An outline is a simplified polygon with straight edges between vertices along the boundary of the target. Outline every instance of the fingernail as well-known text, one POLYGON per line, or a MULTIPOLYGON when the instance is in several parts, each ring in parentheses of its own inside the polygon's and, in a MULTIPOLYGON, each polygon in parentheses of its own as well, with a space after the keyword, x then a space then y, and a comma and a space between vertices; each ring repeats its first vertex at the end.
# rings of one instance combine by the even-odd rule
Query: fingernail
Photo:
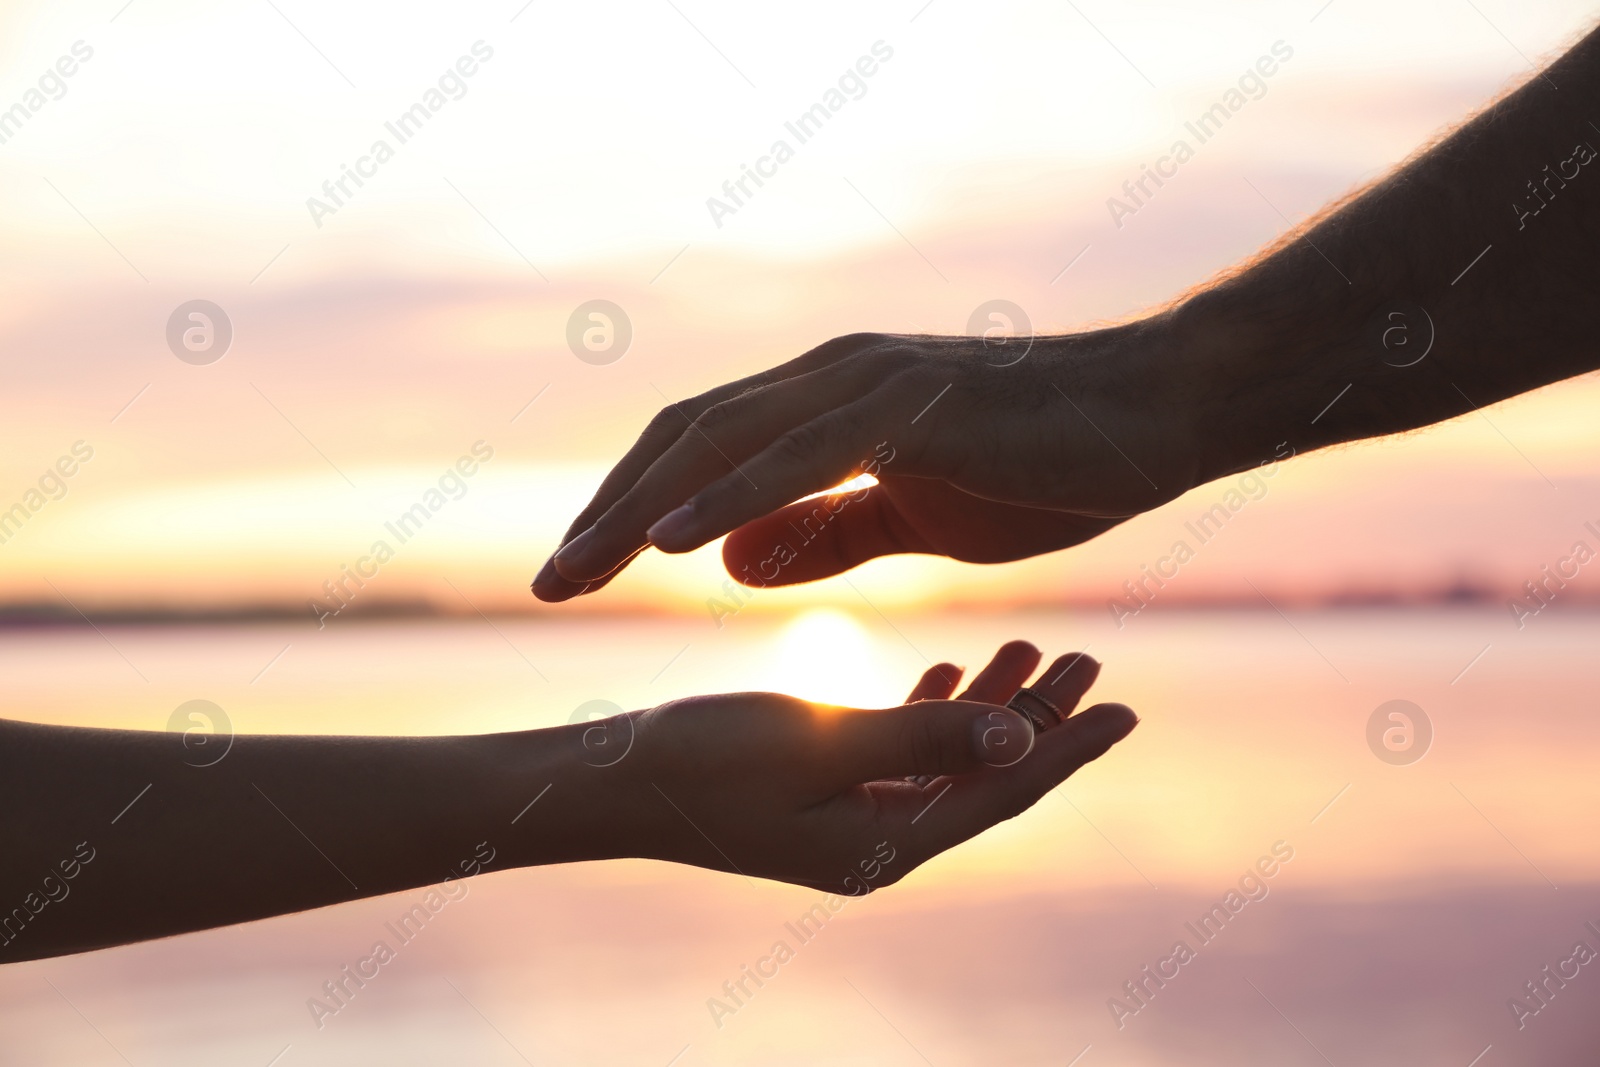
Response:
POLYGON ((979 759, 987 765, 1001 767, 1011 766, 1024 758, 1032 749, 1035 738, 1033 726, 1026 718, 1008 709, 995 709, 973 719, 972 730, 973 750, 979 759))
POLYGON ((1101 663, 1086 653, 1079 652, 1065 654, 1057 659, 1056 663, 1065 665, 1046 679, 1048 683, 1053 685, 1075 671, 1080 671, 1089 674, 1091 684, 1101 668, 1101 663))
POLYGON ((1095 714, 1090 724, 1093 741, 1110 746, 1123 739, 1139 724, 1139 716, 1125 705, 1114 703, 1096 706, 1095 714))
POLYGON ((592 539, 595 527, 590 527, 560 549, 551 557, 550 564, 557 574, 572 581, 571 575, 566 574, 562 565, 572 566, 582 555, 586 546, 592 539))
POLYGON ((535 589, 549 584, 559 576, 554 563, 553 555, 542 566, 531 584, 531 588, 535 589))
POLYGON ((694 514, 693 502, 689 502, 669 513, 660 519, 647 530, 647 536, 651 543, 659 547, 665 547, 671 542, 680 537, 690 525, 694 514))

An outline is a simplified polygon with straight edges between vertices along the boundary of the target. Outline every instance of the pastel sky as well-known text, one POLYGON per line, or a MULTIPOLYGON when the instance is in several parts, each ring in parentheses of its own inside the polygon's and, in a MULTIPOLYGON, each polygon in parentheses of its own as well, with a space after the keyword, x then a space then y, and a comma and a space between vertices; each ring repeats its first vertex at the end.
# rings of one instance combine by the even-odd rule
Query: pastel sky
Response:
POLYGON ((691 692, 770 689, 865 707, 894 703, 932 661, 967 663, 1017 635, 1105 661, 1095 696, 1139 708, 1141 730, 1040 804, 862 903, 726 1033, 705 1018, 704 999, 813 900, 808 892, 641 861, 495 874, 325 1034, 306 1023, 304 1000, 396 913, 397 896, 119 950, 0 969, 0 1027, 16 1056, 188 1063, 309 1063, 524 1055, 572 1061, 600 1045, 635 1063, 748 1063, 786 1048, 793 1062, 912 1062, 910 1039, 949 1062, 1096 1063, 1317 1062, 1302 1039, 1338 1063, 1572 1063, 1596 1044, 1581 985, 1521 1035, 1503 1005, 1597 917, 1592 615, 1544 618, 1515 635, 1505 611, 1171 613, 1119 629, 1103 608, 1219 502, 1238 504, 1157 601, 1430 592, 1464 581, 1511 591, 1600 534, 1600 383, 1569 382, 1418 434, 1295 459, 1256 481, 1214 482, 1073 551, 995 568, 902 557, 804 588, 760 592, 724 627, 706 617, 725 590, 715 545, 683 560, 647 553, 599 598, 539 610, 526 585, 609 466, 661 406, 857 330, 963 332, 984 301, 1012 300, 1042 333, 1122 320, 1163 304, 1394 165, 1589 28, 1593 6, 1572 0, 1281 0, 745 5, 709 0, 324 5, 304 0, 11 0, 0 14, 0 608, 302 607, 384 539, 394 550, 359 602, 425 600, 450 611, 545 611, 541 617, 446 623, 79 628, 9 633, 0 660, 14 714, 39 721, 161 730, 182 702, 214 700, 239 732, 455 734, 555 725, 595 698, 641 708, 691 692), (1106 1016, 1106 1000, 1280 838, 1299 851, 1264 903, 1124 1034, 1106 1016), (1267 55, 1277 68, 1153 197, 1117 223, 1107 204, 1267 55), (1394 767, 1369 747, 1372 709, 1400 696, 1429 709, 1439 729, 1425 760, 1394 767), (633 337, 622 358, 596 366, 568 347, 569 320, 593 299, 624 308, 633 337), (196 299, 222 307, 232 336, 221 359, 190 364, 168 347, 173 312, 196 299), (792 152, 726 215, 706 205, 784 139, 792 152), (840 105, 803 145, 785 126, 833 94, 840 105), (402 143, 387 125, 430 101, 429 119, 402 143), (425 523, 397 537, 400 516, 436 499, 425 523), (1081 611, 1007 610, 1069 598, 1081 611), (599 610, 676 616, 569 619, 599 610))
MULTIPOLYGON (((383 570, 373 595, 459 605, 444 577, 480 606, 531 608, 526 583, 607 467, 660 406, 857 329, 963 332, 980 302, 1014 300, 1042 332, 1137 315, 1247 255, 1324 202, 1379 174, 1587 28, 1585 5, 1284 3, 1109 5, 820 4, 803 13, 643 1, 605 12, 543 3, 395 8, 383 19, 292 2, 227 6, 112 2, 8 5, 0 18, 0 108, 25 108, 0 147, 3 243, 0 508, 11 507, 80 441, 94 452, 0 549, 0 599, 132 604, 301 603, 360 557, 478 441, 494 453, 383 570), (1115 223, 1106 203, 1276 45, 1290 56, 1147 204, 1115 223), (165 335, 174 308, 195 298, 215 301, 233 324, 227 355, 203 367, 175 359, 165 335), (591 366, 567 348, 568 317, 592 298, 621 305, 634 335, 620 361, 591 366), (794 151, 733 213, 714 218, 706 203, 784 139, 794 151), (803 145, 784 126, 837 90, 842 105, 803 145), (433 92, 437 110, 402 144, 386 126, 433 92), (346 166, 368 173, 327 210, 346 166), (383 139, 393 156, 364 162, 383 139)), ((1515 587, 1569 548, 1597 518, 1595 384, 1574 382, 1423 434, 1289 463, 1187 571, 1175 596, 1237 596, 1244 577, 1289 596, 1347 589, 1431 589, 1464 578, 1515 587)), ((913 559, 874 563, 853 579, 889 602, 1111 597, 1228 489, 1206 487, 1075 552, 992 569, 913 559)), ((722 582, 714 549, 674 562, 648 554, 599 606, 697 610, 722 582)), ((853 593, 834 581, 763 598, 773 606, 834 601, 853 593)))

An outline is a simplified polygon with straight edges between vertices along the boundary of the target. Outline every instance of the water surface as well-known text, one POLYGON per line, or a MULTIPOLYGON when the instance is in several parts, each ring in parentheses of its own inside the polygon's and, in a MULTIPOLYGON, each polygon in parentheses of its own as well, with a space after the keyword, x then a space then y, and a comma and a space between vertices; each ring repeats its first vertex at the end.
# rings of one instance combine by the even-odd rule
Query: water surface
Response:
POLYGON ((636 708, 691 692, 771 688, 860 705, 892 703, 930 659, 975 665, 1000 640, 1024 635, 1051 651, 1085 647, 1107 664, 1095 696, 1131 703, 1144 718, 1134 737, 1023 815, 930 863, 890 891, 852 902, 803 942, 792 926, 819 898, 809 891, 654 863, 630 862, 504 872, 477 879, 341 1011, 318 1026, 307 1003, 342 966, 357 961, 412 902, 405 893, 163 942, 0 968, 0 1064, 331 1064, 349 1063, 846 1064, 1218 1064, 1574 1064, 1600 1044, 1600 968, 1585 967, 1519 1028, 1507 1001, 1584 940, 1599 950, 1600 902, 1600 728, 1594 706, 1600 615, 1549 613, 1518 632, 1502 610, 1146 613, 1118 631, 1103 614, 884 615, 863 608, 781 619, 744 612, 716 628, 707 618, 374 623, 11 632, 0 645, 5 715, 33 720, 161 729, 178 703, 201 697, 224 707, 239 732, 453 733, 556 724, 591 698, 636 708), (1372 710, 1393 698, 1416 702, 1435 733, 1425 758, 1404 767, 1380 761, 1366 740, 1372 710), (1275 846, 1294 853, 1207 942, 1190 928, 1275 846), (774 978, 736 1005, 723 989, 784 940, 794 952, 774 978), (1123 985, 1161 967, 1182 939, 1194 956, 1135 1001, 1123 985))

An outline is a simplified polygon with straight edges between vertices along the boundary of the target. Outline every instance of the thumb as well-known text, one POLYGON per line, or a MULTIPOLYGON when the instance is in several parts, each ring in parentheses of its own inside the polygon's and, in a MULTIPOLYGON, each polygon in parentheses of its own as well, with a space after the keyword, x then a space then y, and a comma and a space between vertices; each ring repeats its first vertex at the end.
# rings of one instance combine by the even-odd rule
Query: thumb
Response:
POLYGON ((987 792, 1000 809, 1025 810, 1086 764, 1097 759, 1130 734, 1139 722, 1138 716, 1127 706, 1119 703, 1102 703, 1075 714, 1043 735, 1028 758, 1015 767, 985 777, 981 792, 987 792))
POLYGON ((905 526, 879 486, 862 491, 814 497, 795 502, 733 530, 726 538, 722 552, 727 572, 743 584, 760 587, 786 585, 810 581, 842 573, 878 556, 931 550, 905 526))
POLYGON ((1008 766, 1020 762, 1034 744, 1034 728, 1024 717, 1006 708, 968 701, 928 700, 885 710, 846 710, 838 716, 828 752, 828 782, 835 790, 870 781, 925 775, 963 774, 988 766, 1008 766))
POLYGON ((1021 814, 1084 765, 1102 756, 1131 732, 1140 720, 1126 705, 1107 703, 1091 707, 1043 733, 1027 758, 1012 766, 970 775, 956 780, 949 789, 950 799, 941 805, 938 817, 923 824, 939 849, 951 847, 999 822, 1021 814))

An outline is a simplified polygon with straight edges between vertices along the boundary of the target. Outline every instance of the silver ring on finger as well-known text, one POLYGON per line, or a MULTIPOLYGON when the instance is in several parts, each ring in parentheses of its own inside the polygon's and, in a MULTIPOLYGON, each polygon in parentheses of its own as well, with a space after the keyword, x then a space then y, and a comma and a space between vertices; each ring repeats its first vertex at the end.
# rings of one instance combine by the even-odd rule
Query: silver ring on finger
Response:
POLYGON ((1006 707, 1022 715, 1032 723, 1036 732, 1042 732, 1066 720, 1058 705, 1031 687, 1023 687, 1007 702, 1006 707))

